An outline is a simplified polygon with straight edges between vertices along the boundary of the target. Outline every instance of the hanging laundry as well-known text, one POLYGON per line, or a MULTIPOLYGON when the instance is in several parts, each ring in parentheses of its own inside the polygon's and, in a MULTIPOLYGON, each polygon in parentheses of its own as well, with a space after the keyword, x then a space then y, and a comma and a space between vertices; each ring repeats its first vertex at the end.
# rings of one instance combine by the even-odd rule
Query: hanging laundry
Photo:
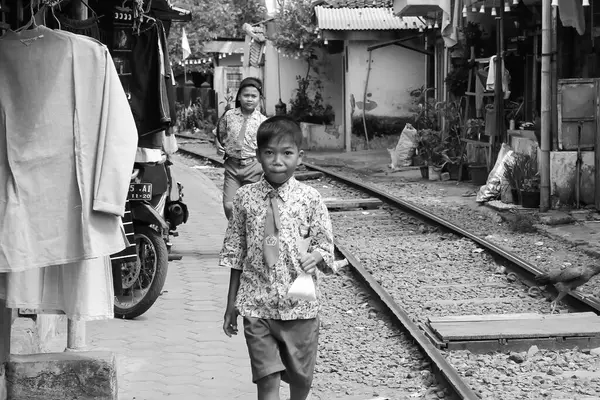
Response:
POLYGON ((69 319, 86 321, 93 320, 114 318, 114 293, 112 277, 112 268, 110 257, 102 257, 97 259, 81 261, 75 263, 11 273, 0 273, 0 298, 5 300, 8 308, 16 308, 56 310, 64 312, 69 319))
POLYGON ((125 248, 128 244, 121 220, 123 214, 137 143, 136 127, 122 86, 107 48, 93 39, 63 31, 54 31, 42 25, 30 30, 6 33, 0 40, 0 160, 0 272, 14 272, 43 267, 62 265, 108 256, 125 248))
MULTIPOLYGON (((177 121, 176 98, 176 83, 174 73, 170 62, 168 50, 168 44, 166 32, 162 22, 158 20, 156 21, 159 25, 160 35, 159 47, 162 57, 161 73, 164 78, 164 86, 166 89, 166 97, 161 89, 161 104, 168 104, 170 120, 170 126, 174 126, 177 121)), ((171 130, 167 130, 166 133, 169 137, 171 134, 171 130)))
POLYGON ((145 23, 140 27, 140 31, 132 36, 132 46, 131 65, 132 69, 131 90, 131 107, 139 135, 139 147, 158 149, 162 147, 164 131, 171 124, 171 119, 165 83, 165 74, 161 74, 161 67, 164 62, 164 56, 161 56, 161 24, 157 21, 145 23))
POLYGON ((559 0, 558 5, 559 15, 562 23, 564 27, 574 27, 579 35, 585 35, 585 16, 583 6, 581 0, 559 0))
MULTIPOLYGON (((496 64, 496 56, 491 56, 489 62, 488 73, 486 83, 486 91, 494 91, 496 74, 495 72, 496 64)), ((504 95, 504 99, 508 99, 511 93, 509 89, 510 73, 504 68, 504 60, 502 60, 502 88, 504 95)))

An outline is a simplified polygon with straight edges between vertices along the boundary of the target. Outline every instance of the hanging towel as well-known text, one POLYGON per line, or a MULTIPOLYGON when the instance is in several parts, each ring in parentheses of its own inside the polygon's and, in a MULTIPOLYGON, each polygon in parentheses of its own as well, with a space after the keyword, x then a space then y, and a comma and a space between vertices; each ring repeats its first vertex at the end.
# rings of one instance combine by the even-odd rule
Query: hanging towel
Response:
POLYGON ((459 2, 457 1, 454 2, 454 11, 453 9, 451 0, 440 0, 439 6, 442 10, 442 27, 441 31, 445 46, 448 48, 455 46, 458 43, 457 38, 457 30, 456 23, 458 16, 458 12, 459 2))
MULTIPOLYGON (((491 91, 495 90, 495 79, 496 75, 495 70, 495 62, 496 56, 492 56, 489 61, 488 74, 486 82, 486 90, 491 91)), ((502 88, 504 95, 504 99, 506 99, 510 96, 509 83, 510 76, 508 72, 504 66, 504 60, 502 60, 502 88)))
POLYGON ((585 31, 585 19, 584 12, 581 0, 559 0, 559 13, 561 21, 564 27, 571 27, 575 28, 579 35, 584 35, 585 31))

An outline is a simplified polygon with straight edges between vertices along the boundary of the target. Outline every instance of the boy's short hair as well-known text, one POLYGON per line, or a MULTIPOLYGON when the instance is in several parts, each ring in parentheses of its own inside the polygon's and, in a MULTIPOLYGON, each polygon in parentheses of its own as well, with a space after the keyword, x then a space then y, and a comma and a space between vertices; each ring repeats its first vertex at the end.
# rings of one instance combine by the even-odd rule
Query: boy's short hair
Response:
POLYGON ((300 126, 293 118, 283 115, 279 115, 267 119, 259 126, 257 133, 257 145, 258 149, 264 148, 273 140, 279 141, 287 137, 291 138, 299 150, 301 149, 303 138, 300 126))

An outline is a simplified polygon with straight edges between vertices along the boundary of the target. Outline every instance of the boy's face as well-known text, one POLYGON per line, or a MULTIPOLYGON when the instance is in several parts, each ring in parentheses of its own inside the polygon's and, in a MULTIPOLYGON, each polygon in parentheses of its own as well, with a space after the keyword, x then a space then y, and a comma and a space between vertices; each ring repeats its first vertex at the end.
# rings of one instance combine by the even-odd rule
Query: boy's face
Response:
POLYGON ((254 111, 257 107, 259 103, 260 97, 260 93, 256 87, 248 86, 243 88, 238 97, 239 102, 240 101, 242 109, 246 111, 254 111))
POLYGON ((298 166, 302 161, 303 151, 298 149, 291 136, 286 136, 279 138, 275 138, 268 143, 266 147, 257 149, 257 157, 262 166, 267 181, 273 185, 278 186, 286 182, 293 174, 298 166))

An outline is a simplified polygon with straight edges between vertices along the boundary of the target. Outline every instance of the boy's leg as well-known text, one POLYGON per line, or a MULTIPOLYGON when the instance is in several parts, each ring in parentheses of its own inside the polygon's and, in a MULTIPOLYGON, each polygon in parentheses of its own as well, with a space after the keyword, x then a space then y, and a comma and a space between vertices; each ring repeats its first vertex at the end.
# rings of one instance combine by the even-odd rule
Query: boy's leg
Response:
POLYGON ((281 373, 285 368, 281 360, 280 352, 278 343, 271 331, 271 321, 257 318, 244 317, 244 332, 251 362, 252 374, 252 381, 257 384, 258 396, 258 400, 279 400, 279 390, 281 373))
POLYGON ((272 330, 279 343, 281 358, 285 367, 285 372, 282 377, 284 381, 287 381, 290 385, 291 400, 305 400, 310 392, 316 360, 318 345, 319 323, 318 317, 313 319, 285 321, 279 321, 273 322, 272 330))
POLYGON ((231 218, 232 211, 233 205, 233 199, 236 192, 241 186, 241 182, 238 178, 238 167, 233 160, 229 159, 225 161, 224 166, 225 170, 224 174, 223 197, 223 206, 225 214, 228 220, 231 218))

